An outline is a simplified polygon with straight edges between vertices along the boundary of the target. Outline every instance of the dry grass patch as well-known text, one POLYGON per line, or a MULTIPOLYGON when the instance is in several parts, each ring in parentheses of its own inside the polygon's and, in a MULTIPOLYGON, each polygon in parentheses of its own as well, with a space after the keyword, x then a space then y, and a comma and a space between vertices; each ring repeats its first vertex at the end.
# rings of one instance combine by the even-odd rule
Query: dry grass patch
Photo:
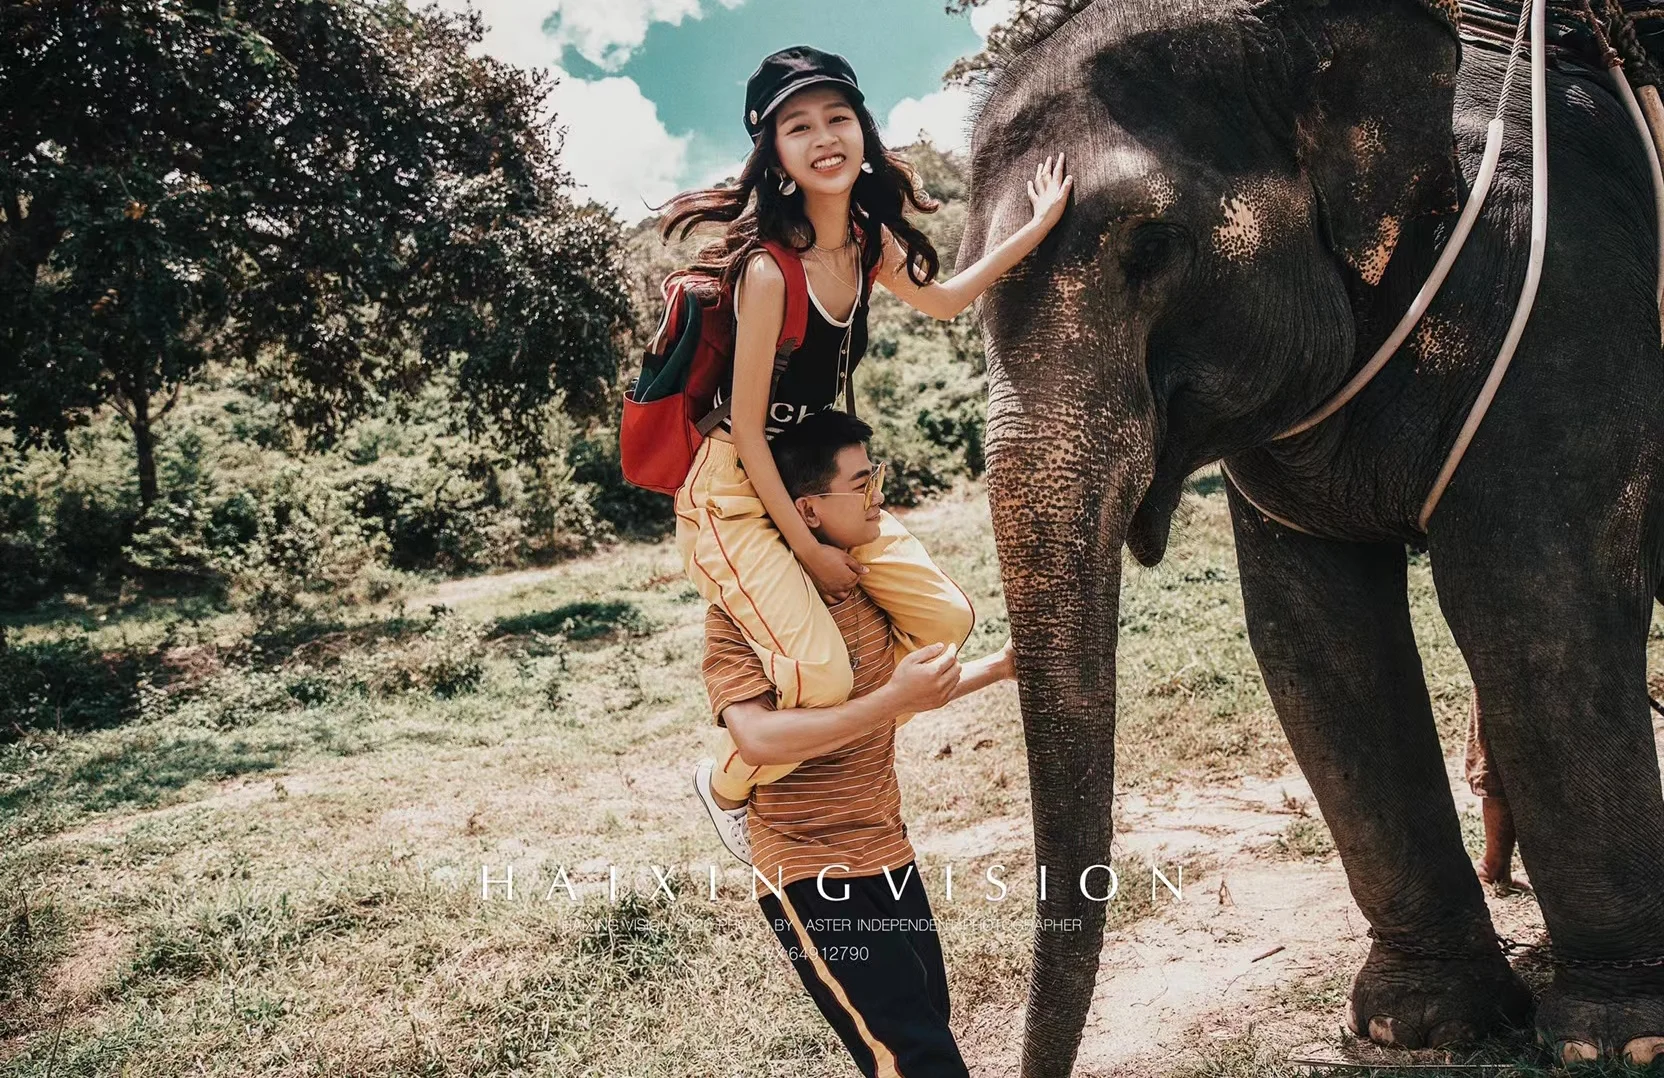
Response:
MULTIPOLYGON (((342 624, 286 640, 259 639, 235 616, 127 609, 107 623, 33 621, 13 641, 29 647, 84 628, 83 655, 158 655, 166 676, 144 688, 123 682, 96 724, 36 729, 0 748, 0 895, 23 896, 0 909, 0 1074, 39 1076, 197 1073, 222 1076, 548 1073, 639 1078, 713 1074, 846 1075, 849 1065, 750 900, 732 888, 716 903, 697 897, 709 863, 722 855, 688 788, 688 770, 715 738, 697 672, 703 611, 669 543, 627 545, 545 571, 449 587, 446 610, 363 608, 342 624), (584 888, 580 901, 480 899, 480 874, 513 864, 519 880, 547 882, 561 864, 584 888), (609 906, 600 889, 609 863, 634 867, 636 892, 609 906), (667 866, 688 888, 674 904, 655 897, 647 865, 667 866)), ((1223 492, 1204 474, 1162 567, 1127 569, 1121 619, 1120 789, 1152 798, 1282 773, 1290 760, 1247 645, 1223 492)), ((1015 687, 1001 686, 910 722, 897 739, 906 814, 942 928, 959 1028, 971 1054, 1014 1046, 1029 962, 1028 775, 1015 687), (1000 858, 1011 866, 1009 902, 981 902, 980 868, 1000 858), (952 859, 967 891, 948 902, 939 868, 952 859)), ((972 484, 907 514, 908 523, 973 599, 981 620, 966 655, 993 651, 1008 634, 984 493, 972 484)), ((1410 569, 1415 623, 1448 752, 1460 749, 1469 688, 1420 560, 1410 569)), ((1209 1074, 1273 1074, 1282 1043, 1222 1046, 1209 1074)), ((1147 871, 1133 864, 1110 911, 1112 931, 1162 914, 1125 885, 1147 871)), ((1317 990, 1279 1006, 1334 1022, 1334 1002, 1317 990)), ((1320 846, 1316 821, 1294 821, 1283 842, 1310 857, 1320 846)), ((1479 818, 1469 812, 1463 834, 1474 850, 1479 818)))

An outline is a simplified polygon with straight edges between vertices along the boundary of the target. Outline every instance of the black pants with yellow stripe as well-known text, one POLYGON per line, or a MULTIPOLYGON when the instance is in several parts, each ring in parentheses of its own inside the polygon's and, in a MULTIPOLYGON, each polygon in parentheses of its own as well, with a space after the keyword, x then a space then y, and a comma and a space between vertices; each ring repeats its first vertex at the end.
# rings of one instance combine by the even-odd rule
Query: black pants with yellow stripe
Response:
POLYGON ((968 1078, 968 1072, 949 1028, 949 999, 941 947, 926 893, 913 863, 882 875, 824 879, 824 896, 814 877, 785 884, 779 897, 766 889, 758 898, 762 909, 807 990, 868 1078, 968 1078))

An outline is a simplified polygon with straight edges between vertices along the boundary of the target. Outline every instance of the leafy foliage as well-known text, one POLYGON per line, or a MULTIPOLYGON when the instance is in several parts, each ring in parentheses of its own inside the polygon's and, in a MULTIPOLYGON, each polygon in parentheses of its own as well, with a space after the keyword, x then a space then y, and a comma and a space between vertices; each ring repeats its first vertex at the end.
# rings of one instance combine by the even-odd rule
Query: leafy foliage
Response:
MULTIPOLYGON (((968 314, 943 323, 913 310, 882 289, 874 297, 869 318, 869 349, 857 370, 858 410, 874 427, 873 454, 890 462, 885 494, 892 505, 912 505, 929 494, 950 488, 958 479, 979 477, 983 470, 983 431, 986 415, 986 364, 980 329, 968 314)), ((965 223, 968 189, 962 161, 925 141, 904 150, 930 194, 942 203, 938 212, 920 218, 919 224, 942 256, 942 277, 952 276, 965 223)))
MULTIPOLYGON (((474 401, 459 363, 404 391, 388 393, 322 445, 292 423, 296 401, 262 358, 253 369, 229 356, 207 363, 183 386, 166 424, 155 431, 153 449, 159 493, 147 509, 131 468, 135 434, 127 419, 107 409, 90 412, 63 433, 70 454, 0 445, 0 609, 20 610, 64 592, 120 599, 134 588, 203 593, 254 615, 266 631, 330 622, 345 605, 398 595, 414 573, 452 575, 552 562, 618 537, 660 538, 674 526, 669 498, 629 486, 621 477, 613 421, 626 372, 613 368, 600 388, 605 421, 571 415, 562 393, 517 420, 529 433, 477 438, 468 429, 474 401), (524 455, 515 442, 536 442, 543 452, 524 455)), ((905 505, 981 473, 985 389, 981 340, 968 316, 945 324, 919 314, 880 289, 869 321, 871 344, 856 377, 860 413, 876 426, 874 453, 892 463, 886 494, 892 505, 905 505)), ((640 339, 652 331, 660 312, 658 282, 704 239, 662 246, 647 221, 621 238, 623 280, 640 339)), ((922 142, 904 150, 943 207, 919 219, 951 274, 965 215, 965 182, 958 158, 922 142)))
POLYGON ((0 416, 20 445, 68 449, 67 432, 106 402, 121 410, 136 437, 142 505, 155 502, 154 427, 213 356, 241 356, 275 389, 275 399, 315 445, 328 445, 356 418, 443 375, 453 378, 461 421, 530 457, 538 451, 547 411, 557 400, 581 416, 601 411, 616 370, 615 337, 630 320, 615 225, 603 209, 573 205, 543 118, 550 78, 467 54, 483 34, 478 15, 349 0, 267 0, 239 5, 178 0, 89 5, 71 0, 7 0, 0 7, 0 251, 0 416))
MULTIPOLYGON (((1011 15, 990 30, 982 50, 958 59, 944 75, 944 82, 985 89, 1026 51, 1045 39, 1076 14, 1092 4, 1095 0, 1015 0, 1011 15)), ((947 0, 947 11, 951 13, 966 12, 986 4, 989 0, 947 0)))
POLYGON ((110 415, 70 434, 74 451, 67 461, 39 450, 14 456, 0 471, 0 609, 21 609, 56 593, 75 592, 112 597, 135 581, 150 589, 215 593, 272 626, 327 618, 336 606, 394 596, 413 572, 456 574, 553 560, 590 549, 613 533, 592 507, 596 495, 565 460, 587 443, 557 410, 542 435, 550 456, 523 462, 453 431, 452 392, 434 385, 402 409, 388 406, 353 426, 332 450, 301 456, 246 376, 211 367, 197 387, 186 391, 156 450, 165 494, 149 509, 147 528, 135 528, 141 510, 125 458, 131 443, 125 424, 110 415))
POLYGON ((128 656, 102 654, 90 648, 84 638, 72 636, 22 645, 0 646, 0 743, 8 742, 26 728, 81 730, 108 728, 130 720, 138 714, 142 665, 128 656))

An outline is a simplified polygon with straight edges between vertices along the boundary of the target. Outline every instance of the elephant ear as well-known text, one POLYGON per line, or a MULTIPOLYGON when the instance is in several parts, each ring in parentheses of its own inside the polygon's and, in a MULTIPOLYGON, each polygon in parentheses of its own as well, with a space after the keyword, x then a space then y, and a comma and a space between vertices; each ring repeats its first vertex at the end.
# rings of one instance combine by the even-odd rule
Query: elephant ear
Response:
POLYGON ((1452 212, 1459 208, 1460 172, 1454 149, 1452 118, 1460 45, 1449 11, 1449 0, 1275 0, 1301 26, 1303 41, 1292 47, 1291 66, 1299 86, 1295 134, 1297 155, 1315 191, 1334 251, 1371 286, 1381 281, 1405 222, 1424 214, 1452 212))

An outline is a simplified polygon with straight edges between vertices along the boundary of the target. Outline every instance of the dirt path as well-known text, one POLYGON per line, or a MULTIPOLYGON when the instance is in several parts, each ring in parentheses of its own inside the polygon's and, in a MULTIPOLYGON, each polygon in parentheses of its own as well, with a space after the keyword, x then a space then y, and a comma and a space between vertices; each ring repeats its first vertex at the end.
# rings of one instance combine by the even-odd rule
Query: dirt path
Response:
POLYGON ((436 603, 450 606, 507 593, 517 589, 541 583, 570 570, 566 565, 454 579, 442 582, 430 591, 408 598, 405 603, 414 610, 436 603))
MULTIPOLYGON (((1367 925, 1351 899, 1339 858, 1289 859, 1273 851, 1277 838, 1303 812, 1316 815, 1315 801, 1305 780, 1295 772, 1272 781, 1252 780, 1209 789, 1187 789, 1156 804, 1139 796, 1117 799, 1117 855, 1155 853, 1162 864, 1197 856, 1207 865, 1198 878, 1185 878, 1182 903, 1162 894, 1163 912, 1106 937, 1100 974, 1075 1071, 1084 1078, 1147 1078, 1202 1064, 1224 1045, 1253 1031, 1296 1054, 1335 1059, 1342 1040, 1344 994, 1368 950, 1367 925)), ((1021 1011, 994 1022, 979 1015, 964 1039, 975 1076, 986 1078, 1017 1073, 1021 1011)), ((1543 933, 1540 912, 1529 893, 1504 897, 1486 894, 1499 933, 1533 943, 1543 933)), ((1478 811, 1478 803, 1453 766, 1452 787, 1458 812, 1478 811)), ((1660 749, 1664 754, 1664 724, 1654 723, 1660 749)), ((1390 1053, 1379 1058, 1407 1062, 1405 1053, 1390 1053)))
MULTIPOLYGON (((1100 974, 1075 1072, 1084 1076, 1135 1075, 1146 1078, 1182 1063, 1199 1041, 1225 1034, 1263 1008, 1251 1002, 1266 989, 1330 969, 1351 967, 1366 948, 1362 934, 1366 926, 1352 904, 1339 861, 1276 860, 1267 852, 1291 821, 1315 810, 1310 788, 1296 773, 1271 781, 1247 781, 1213 789, 1186 789, 1158 803, 1136 796, 1117 799, 1117 854, 1155 855, 1162 865, 1197 857, 1207 865, 1199 877, 1184 878, 1182 902, 1160 891, 1163 912, 1106 937, 1100 974)), ((1022 1029, 1020 1014, 973 1048, 978 1078, 1015 1073, 1019 1047, 1010 1031, 1022 1029)), ((1148 887, 1148 878, 1123 883, 1148 887)))

